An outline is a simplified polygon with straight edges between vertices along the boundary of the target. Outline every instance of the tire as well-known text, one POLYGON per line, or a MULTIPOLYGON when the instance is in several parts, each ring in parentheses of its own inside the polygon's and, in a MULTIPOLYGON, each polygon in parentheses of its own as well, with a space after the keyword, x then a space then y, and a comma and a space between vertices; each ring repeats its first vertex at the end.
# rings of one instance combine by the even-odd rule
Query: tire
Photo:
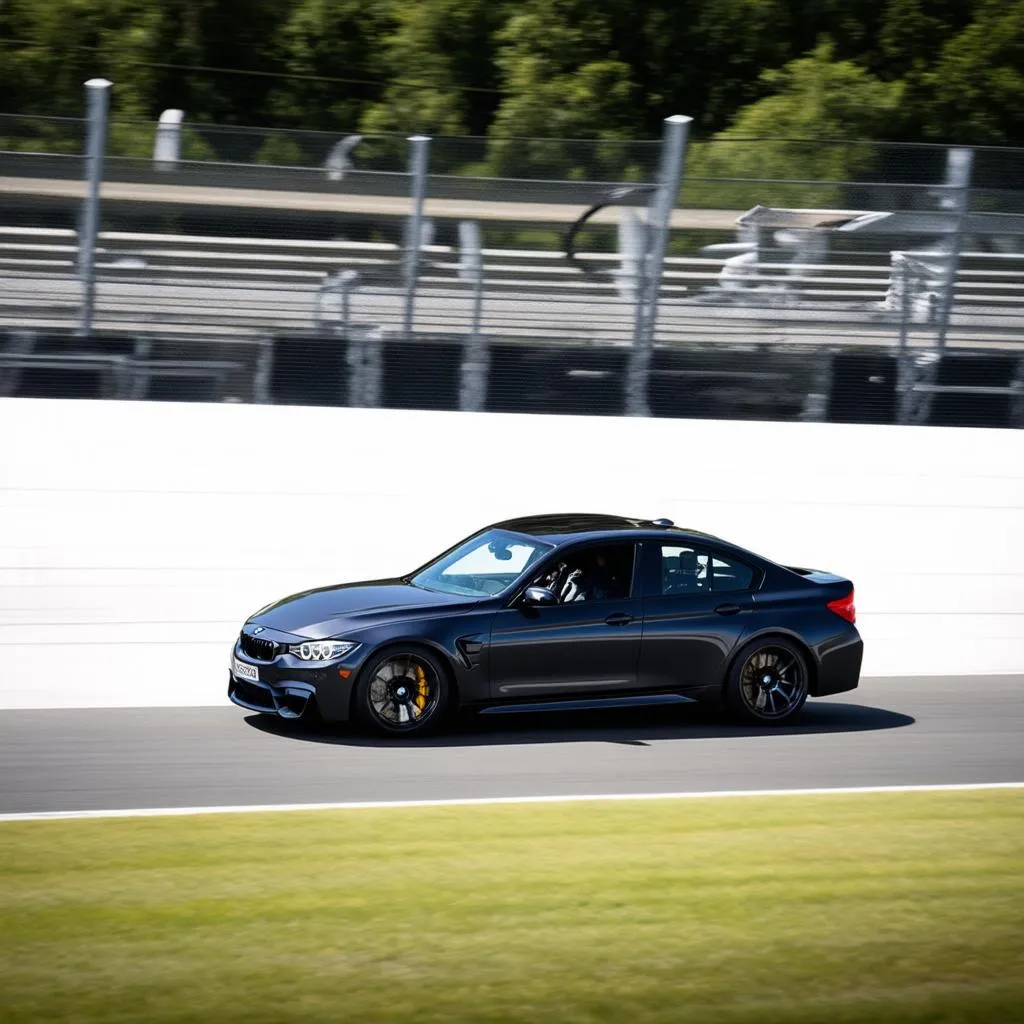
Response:
POLYGON ((790 721, 800 712, 808 696, 809 672, 807 657, 796 644, 781 637, 762 637, 743 647, 731 665, 724 688, 725 699, 734 716, 745 723, 761 725, 778 725, 790 721))
POLYGON ((450 703, 451 687, 446 668, 438 658, 426 649, 412 646, 390 648, 367 663, 360 675, 353 692, 353 717, 364 730, 383 736, 424 736, 440 727, 450 703))

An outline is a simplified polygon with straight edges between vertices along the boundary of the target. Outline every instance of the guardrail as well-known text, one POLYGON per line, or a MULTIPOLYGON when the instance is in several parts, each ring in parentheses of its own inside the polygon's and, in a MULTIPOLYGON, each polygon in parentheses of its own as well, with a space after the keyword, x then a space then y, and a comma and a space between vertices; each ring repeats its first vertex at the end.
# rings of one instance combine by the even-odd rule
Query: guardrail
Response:
POLYGON ((0 324, 32 336, 24 351, 8 336, 0 383, 33 370, 18 358, 122 353, 119 339, 132 339, 130 394, 152 394, 145 347, 160 349, 162 371, 172 362, 243 361, 249 382, 211 385, 224 398, 428 407, 582 411, 592 401, 611 414, 707 416, 764 412, 786 417, 998 425, 1020 422, 1024 333, 1024 253, 1024 214, 1000 154, 960 147, 915 148, 902 172, 885 163, 894 154, 864 150, 873 169, 841 181, 782 181, 690 176, 680 192, 689 117, 666 118, 661 142, 630 143, 630 160, 584 159, 561 181, 478 177, 464 141, 413 137, 366 148, 356 167, 348 156, 361 139, 320 136, 298 154, 311 167, 267 165, 251 144, 214 149, 215 160, 180 161, 179 111, 156 131, 153 160, 113 156, 107 144, 107 81, 86 82, 90 118, 61 128, 62 144, 88 153, 0 152, 0 197, 9 200, 13 223, 0 234, 0 324), (268 350, 275 385, 257 365, 268 350), (700 250, 664 256, 679 241, 700 250), (636 181, 577 180, 618 174, 636 181), (563 233, 564 254, 547 248, 563 233))
MULTIPOLYGON (((182 163, 172 176, 155 171, 149 161, 110 159, 101 191, 104 202, 154 205, 158 207, 219 207, 290 213, 346 214, 356 217, 404 217, 410 212, 409 174, 392 172, 349 172, 342 187, 330 183, 321 169, 197 163, 182 163)), ((624 185, 618 182, 570 182, 462 177, 455 175, 431 175, 427 209, 431 216, 529 224, 572 224, 591 199, 624 185)), ((0 194, 12 201, 81 201, 85 195, 82 157, 0 153, 0 194)), ((673 229, 731 230, 742 210, 676 209, 670 222, 673 229)), ((615 209, 596 214, 595 224, 617 224, 615 209)), ((643 205, 639 197, 625 205, 643 205)))
MULTIPOLYGON (((341 270, 358 274, 346 298, 346 321, 328 308, 326 326, 343 332, 396 331, 401 326, 403 249, 396 244, 121 232, 102 232, 96 253, 98 329, 167 334, 257 336, 323 326, 323 285, 341 270)), ((893 298, 893 271, 887 251, 840 252, 824 263, 792 263, 792 253, 766 250, 736 281, 725 258, 668 256, 665 260, 658 337, 661 342, 736 340, 820 344, 824 342, 895 345, 906 326, 906 313, 893 298)), ((584 275, 558 251, 488 248, 481 251, 483 281, 482 332, 494 338, 621 343, 631 338, 634 282, 615 253, 580 254, 598 272, 584 275)), ((0 228, 0 324, 41 329, 69 327, 75 322, 80 301, 77 234, 69 229, 0 228)), ((960 256, 949 345, 1024 346, 1024 254, 965 253, 960 256)), ((418 334, 458 334, 469 320, 470 288, 459 278, 463 260, 456 246, 430 245, 422 248, 415 328, 418 334)), ((909 343, 914 344, 914 330, 928 325, 910 322, 909 343)))

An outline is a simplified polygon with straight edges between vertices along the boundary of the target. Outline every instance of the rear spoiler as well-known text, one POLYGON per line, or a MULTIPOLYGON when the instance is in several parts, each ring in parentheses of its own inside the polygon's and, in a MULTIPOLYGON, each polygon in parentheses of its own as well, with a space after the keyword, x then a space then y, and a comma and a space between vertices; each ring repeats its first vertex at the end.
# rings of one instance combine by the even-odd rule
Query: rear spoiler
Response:
POLYGON ((825 571, 798 567, 786 566, 787 570, 807 579, 812 582, 823 585, 840 583, 852 586, 852 582, 847 578, 834 573, 825 571))

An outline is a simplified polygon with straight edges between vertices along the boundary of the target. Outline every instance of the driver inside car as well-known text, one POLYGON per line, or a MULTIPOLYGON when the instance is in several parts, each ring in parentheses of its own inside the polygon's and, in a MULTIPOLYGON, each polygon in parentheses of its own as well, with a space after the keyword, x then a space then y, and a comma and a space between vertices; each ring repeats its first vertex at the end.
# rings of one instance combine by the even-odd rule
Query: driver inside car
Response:
POLYGON ((620 595, 622 589, 610 560, 604 551, 598 550, 581 559, 580 564, 569 573, 559 595, 561 604, 578 601, 610 599, 620 595))

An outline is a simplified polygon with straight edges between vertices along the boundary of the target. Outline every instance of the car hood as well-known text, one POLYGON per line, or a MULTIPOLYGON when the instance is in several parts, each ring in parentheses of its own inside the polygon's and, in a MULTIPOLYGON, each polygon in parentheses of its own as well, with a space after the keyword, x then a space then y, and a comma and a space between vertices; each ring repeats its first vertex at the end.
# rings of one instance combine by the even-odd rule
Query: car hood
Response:
POLYGON ((324 587, 292 595, 262 609, 248 620, 246 626, 257 625, 310 639, 322 639, 388 620, 397 620, 413 617, 418 614, 470 606, 478 602, 465 597, 428 591, 398 579, 391 579, 324 587))

